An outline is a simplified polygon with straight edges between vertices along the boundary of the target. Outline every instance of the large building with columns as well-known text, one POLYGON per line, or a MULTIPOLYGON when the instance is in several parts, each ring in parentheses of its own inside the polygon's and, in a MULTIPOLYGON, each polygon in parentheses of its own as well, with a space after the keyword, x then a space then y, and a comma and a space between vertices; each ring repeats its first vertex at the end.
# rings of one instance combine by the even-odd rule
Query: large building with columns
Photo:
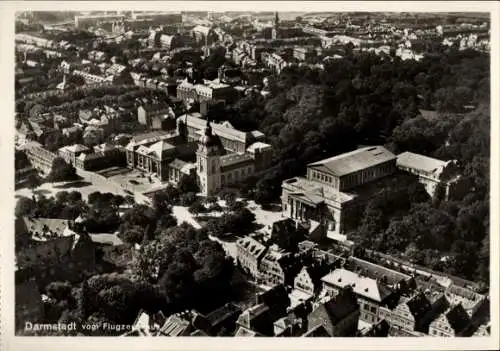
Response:
POLYGON ((326 225, 329 231, 342 234, 347 232, 356 226, 356 219, 361 203, 366 201, 374 187, 365 185, 371 185, 397 172, 396 161, 396 156, 382 146, 366 147, 317 162, 308 165, 306 177, 296 177, 286 180, 282 184, 282 206, 285 216, 302 221, 314 220, 326 225))
POLYGON ((208 195, 212 194, 223 188, 247 179, 268 166, 272 155, 272 149, 270 145, 263 142, 264 135, 260 131, 243 132, 236 129, 229 123, 212 123, 201 118, 201 114, 181 115, 177 120, 177 130, 171 132, 157 131, 134 137, 126 147, 127 167, 138 169, 151 176, 163 181, 177 182, 183 174, 191 174, 196 173, 202 195, 208 195))

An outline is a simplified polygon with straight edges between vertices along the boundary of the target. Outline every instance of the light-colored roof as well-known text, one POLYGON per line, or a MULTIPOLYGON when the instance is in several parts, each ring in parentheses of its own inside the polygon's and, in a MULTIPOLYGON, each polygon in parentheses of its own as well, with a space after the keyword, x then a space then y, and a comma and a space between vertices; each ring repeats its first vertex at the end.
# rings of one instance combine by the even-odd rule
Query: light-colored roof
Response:
POLYGON ((176 147, 169 143, 164 140, 162 140, 157 142, 149 147, 149 154, 155 154, 157 158, 162 159, 165 151, 172 150, 176 149, 174 148, 176 147))
POLYGON ((181 336, 186 335, 190 327, 190 321, 185 320, 176 315, 170 316, 162 327, 160 331, 161 334, 169 336, 181 336))
POLYGON ((397 156, 397 165, 399 166, 411 168, 420 170, 425 172, 432 173, 438 176, 442 169, 447 166, 448 162, 426 156, 410 152, 403 152, 397 156))
POLYGON ((263 254, 265 253, 266 247, 262 244, 256 240, 248 236, 243 238, 242 238, 237 241, 237 246, 251 254, 253 256, 257 258, 263 254))
POLYGON ((333 157, 324 160, 309 164, 307 168, 311 168, 327 172, 335 176, 343 176, 349 174, 371 167, 384 163, 391 160, 395 160, 396 156, 382 146, 374 146, 372 147, 367 147, 333 157))
MULTIPOLYGON (((243 142, 247 142, 247 133, 239 131, 235 129, 225 127, 220 124, 215 123, 211 123, 212 131, 217 135, 231 140, 235 140, 243 142)), ((186 119, 185 115, 177 117, 183 121, 187 119, 187 126, 198 129, 198 130, 202 130, 206 127, 207 121, 203 119, 198 117, 194 114, 189 114, 186 119)))
POLYGON ((169 165, 169 167, 180 170, 188 163, 182 160, 178 159, 174 159, 169 165))
POLYGON ((209 27, 203 26, 197 25, 199 26, 195 26, 192 30, 193 32, 197 32, 201 33, 206 36, 208 35, 211 29, 209 27))
POLYGON ((247 148, 248 153, 249 152, 253 152, 256 150, 268 149, 272 147, 271 145, 266 143, 260 142, 256 142, 252 144, 247 148))
POLYGON ((355 273, 342 268, 339 268, 328 274, 321 279, 325 283, 339 287, 352 286, 353 290, 356 294, 370 299, 379 302, 383 301, 386 297, 390 295, 391 291, 377 282, 377 280, 361 276, 355 273))
POLYGON ((64 147, 65 150, 75 153, 78 152, 87 151, 90 149, 85 146, 86 145, 79 144, 75 144, 73 145, 64 147))
POLYGON ((77 235, 74 231, 70 230, 68 226, 68 220, 61 219, 45 218, 35 218, 23 217, 22 219, 28 231, 32 233, 32 239, 38 241, 46 241, 56 237, 61 237, 77 235), (44 228, 46 229, 44 234, 44 228), (35 233, 39 233, 36 236, 35 233))
POLYGON ((282 187, 287 189, 291 193, 295 194, 295 196, 300 196, 304 194, 308 196, 314 195, 325 199, 325 201, 339 202, 340 203, 347 202, 353 199, 356 196, 349 194, 332 189, 332 188, 307 179, 303 177, 296 177, 286 180, 282 183, 282 187))

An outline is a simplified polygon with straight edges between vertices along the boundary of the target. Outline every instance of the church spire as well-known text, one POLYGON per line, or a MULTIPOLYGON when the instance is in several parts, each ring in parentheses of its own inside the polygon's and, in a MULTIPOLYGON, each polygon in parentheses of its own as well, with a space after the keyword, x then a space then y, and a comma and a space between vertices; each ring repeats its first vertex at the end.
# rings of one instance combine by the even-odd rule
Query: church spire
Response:
POLYGON ((274 25, 276 28, 279 24, 279 16, 278 12, 275 12, 275 18, 274 25))

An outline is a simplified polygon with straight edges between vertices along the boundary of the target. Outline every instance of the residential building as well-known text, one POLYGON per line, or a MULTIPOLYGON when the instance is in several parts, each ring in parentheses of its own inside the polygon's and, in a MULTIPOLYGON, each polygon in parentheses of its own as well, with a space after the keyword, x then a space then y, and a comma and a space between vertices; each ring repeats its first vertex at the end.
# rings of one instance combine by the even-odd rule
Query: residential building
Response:
POLYGON ((419 292, 410 298, 403 297, 398 304, 393 310, 385 307, 380 307, 379 318, 385 320, 389 325, 398 327, 398 328, 410 331, 416 331, 426 333, 428 329, 428 323, 425 322, 429 320, 428 314, 432 312, 432 304, 423 293, 419 292))
POLYGON ((332 297, 327 301, 320 304, 309 314, 307 321, 307 326, 309 330, 320 325, 324 327, 329 337, 347 337, 356 335, 360 313, 360 306, 358 305, 357 298, 351 287, 346 287, 341 289, 336 296, 332 297))
POLYGON ((106 143, 94 146, 93 150, 89 150, 89 152, 81 153, 75 160, 74 167, 91 171, 95 171, 114 166, 122 167, 126 165, 126 160, 125 149, 120 146, 116 146, 109 143, 106 143))
POLYGON ((58 157, 57 154, 51 152, 47 150, 40 144, 36 142, 30 142, 25 145, 24 149, 26 152, 27 157, 33 167, 44 174, 50 173, 54 159, 58 157))
POLYGON ((260 263, 267 250, 267 247, 255 239, 249 236, 247 236, 240 239, 236 242, 237 255, 237 259, 242 268, 253 277, 257 277, 259 273, 259 269, 260 263))
POLYGON ((458 173, 457 160, 447 161, 443 161, 433 158, 409 152, 405 152, 397 155, 397 167, 402 170, 417 175, 419 180, 425 187, 430 196, 434 197, 441 187, 443 193, 438 195, 443 197, 443 199, 447 200, 461 194, 468 190, 467 185, 462 179, 461 175, 458 173))
POLYGON ((282 184, 282 207, 286 216, 294 219, 303 220, 312 219, 327 226, 329 232, 344 233, 356 226, 359 212, 362 206, 376 189, 381 185, 378 181, 393 175, 396 171, 396 156, 380 145, 372 147, 366 147, 317 162, 312 163, 308 165, 306 178, 298 177, 286 180, 282 184))
POLYGON ((137 109, 137 117, 140 124, 148 126, 148 128, 153 129, 166 129, 168 120, 170 120, 170 124, 168 129, 176 129, 175 114, 170 106, 158 103, 150 103, 148 104, 141 104, 137 109))
POLYGON ((317 52, 314 48, 306 47, 295 47, 293 50, 293 57, 297 59, 297 60, 304 61, 310 60, 316 57, 317 56, 317 52))
POLYGON ((256 300, 256 305, 253 306, 244 311, 239 317, 237 321, 237 331, 236 336, 254 336, 259 335, 270 336, 274 336, 274 322, 286 315, 289 304, 289 300, 286 289, 283 285, 277 285, 269 290, 258 294, 256 300))
POLYGON ((467 330, 471 322, 471 321, 467 313, 461 304, 459 304, 452 306, 446 311, 440 315, 437 319, 430 323, 429 330, 429 336, 449 337, 462 336, 462 333, 467 330))
POLYGON ((154 314, 149 314, 142 310, 141 310, 132 326, 130 331, 125 333, 124 336, 155 336, 159 331, 161 326, 165 325, 166 318, 162 312, 160 311, 154 314))
POLYGON ((279 249, 277 245, 272 245, 261 260, 259 268, 259 281, 272 285, 279 284, 286 284, 289 277, 288 270, 293 263, 293 257, 292 253, 279 249))
POLYGON ((366 277, 360 275, 342 268, 333 271, 322 278, 323 288, 326 294, 335 296, 341 289, 347 286, 351 286, 355 294, 357 295, 361 313, 360 320, 372 324, 378 322, 379 318, 379 309, 383 306, 394 306, 398 300, 397 294, 379 281, 366 277))
POLYGON ((317 263, 316 262, 308 266, 304 266, 294 280, 294 288, 303 292, 311 296, 315 296, 318 295, 322 287, 322 283, 321 278, 328 274, 331 266, 325 262, 317 263))

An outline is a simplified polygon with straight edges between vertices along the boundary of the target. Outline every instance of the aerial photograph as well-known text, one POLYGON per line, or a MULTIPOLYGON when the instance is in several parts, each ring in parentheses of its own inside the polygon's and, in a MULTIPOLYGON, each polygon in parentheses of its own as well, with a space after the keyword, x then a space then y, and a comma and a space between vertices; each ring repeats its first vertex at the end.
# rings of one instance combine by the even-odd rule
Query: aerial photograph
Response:
POLYGON ((287 12, 284 5, 280 11, 86 11, 33 11, 15 12, 15 218, 15 332, 16 336, 271 337, 490 337, 490 12, 334 12, 287 12))

